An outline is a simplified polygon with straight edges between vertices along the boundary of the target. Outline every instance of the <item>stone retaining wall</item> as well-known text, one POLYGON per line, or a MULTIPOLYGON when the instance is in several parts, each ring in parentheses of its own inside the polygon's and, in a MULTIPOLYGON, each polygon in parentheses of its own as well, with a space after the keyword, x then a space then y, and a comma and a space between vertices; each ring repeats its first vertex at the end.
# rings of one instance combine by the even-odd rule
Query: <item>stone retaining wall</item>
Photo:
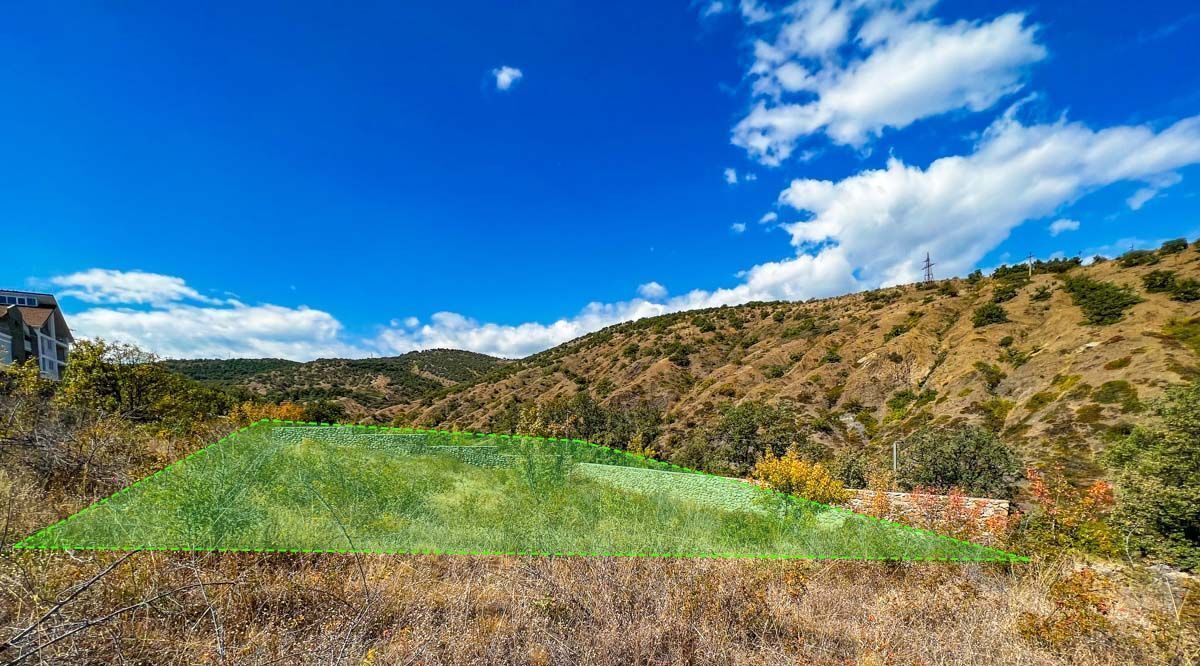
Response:
POLYGON ((857 512, 877 515, 884 509, 882 517, 916 525, 935 525, 942 522, 964 519, 974 520, 985 530, 997 520, 1008 516, 1010 511, 1010 501, 1001 499, 894 492, 881 493, 877 491, 849 489, 853 496, 842 505, 857 512))

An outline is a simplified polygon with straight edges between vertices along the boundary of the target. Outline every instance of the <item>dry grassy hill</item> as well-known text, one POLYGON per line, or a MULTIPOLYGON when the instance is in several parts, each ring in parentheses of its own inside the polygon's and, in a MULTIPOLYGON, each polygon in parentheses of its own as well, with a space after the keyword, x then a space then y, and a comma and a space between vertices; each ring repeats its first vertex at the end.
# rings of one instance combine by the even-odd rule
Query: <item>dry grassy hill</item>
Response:
POLYGON ((983 278, 946 280, 927 288, 911 285, 806 302, 772 302, 680 313, 613 326, 501 368, 435 396, 381 410, 379 416, 412 423, 474 429, 494 427, 510 399, 532 404, 588 390, 605 407, 631 407, 648 402, 666 410, 666 448, 687 430, 712 421, 723 405, 750 400, 793 404, 818 434, 833 443, 872 441, 878 445, 926 423, 984 423, 1020 445, 1031 462, 1064 464, 1085 477, 1092 469, 1092 452, 1113 434, 1144 418, 1145 404, 1160 395, 1166 386, 1200 376, 1200 302, 1174 300, 1172 293, 1149 293, 1143 281, 1153 271, 1173 271, 1176 281, 1200 278, 1200 251, 1194 246, 1172 253, 1162 252, 1074 267, 1063 262, 1040 265, 1031 279, 1023 278, 1024 267, 983 278), (1124 286, 1143 300, 1124 310, 1113 324, 1089 324, 1063 280, 1077 277, 1124 286), (979 326, 974 321, 977 309, 1006 295, 1016 293, 1000 304, 1010 321, 979 326))

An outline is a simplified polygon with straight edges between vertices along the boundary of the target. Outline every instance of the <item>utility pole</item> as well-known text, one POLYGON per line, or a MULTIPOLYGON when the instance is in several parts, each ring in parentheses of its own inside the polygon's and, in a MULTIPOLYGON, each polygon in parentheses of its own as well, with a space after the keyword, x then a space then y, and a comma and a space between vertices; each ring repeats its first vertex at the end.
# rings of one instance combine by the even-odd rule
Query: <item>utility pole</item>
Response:
POLYGON ((924 273, 924 284, 931 284, 934 280, 932 268, 935 264, 931 260, 930 253, 929 255, 928 251, 923 265, 924 273))
POLYGON ((893 441, 893 472, 898 474, 898 456, 899 446, 903 443, 903 439, 897 439, 893 441))
POLYGON ((1032 253, 1029 253, 1027 257, 1028 274, 1031 279, 1033 275, 1034 265, 1034 257, 1032 253))

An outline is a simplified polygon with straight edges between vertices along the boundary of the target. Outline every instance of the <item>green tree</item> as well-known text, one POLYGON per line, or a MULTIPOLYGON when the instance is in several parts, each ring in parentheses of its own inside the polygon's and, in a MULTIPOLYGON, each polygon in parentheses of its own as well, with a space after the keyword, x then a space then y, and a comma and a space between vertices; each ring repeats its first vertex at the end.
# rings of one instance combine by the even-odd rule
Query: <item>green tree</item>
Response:
POLYGON ((1009 497, 1019 469, 1019 461, 1015 453, 992 432, 981 427, 968 425, 954 428, 923 428, 907 438, 900 461, 897 479, 902 486, 910 489, 918 486, 942 489, 958 488, 969 494, 996 497, 1009 497))
POLYGON ((1131 288, 1109 282, 1094 280, 1084 276, 1077 276, 1064 279, 1064 288, 1072 297, 1074 304, 1081 308, 1085 316, 1086 323, 1094 325, 1107 325, 1115 323, 1123 318, 1125 310, 1143 301, 1131 288))
POLYGON ((812 461, 825 457, 826 449, 809 438, 797 415, 789 408, 770 405, 759 401, 747 401, 738 405, 725 407, 717 421, 704 435, 710 451, 707 460, 710 471, 725 472, 743 475, 768 451, 775 455, 781 455, 791 448, 802 458, 812 461))
POLYGON ((1184 238, 1179 238, 1164 242, 1157 252, 1162 255, 1176 254, 1186 250, 1188 246, 1188 241, 1184 238))
POLYGON ((1142 551, 1189 569, 1200 567, 1200 380, 1187 386, 1170 389, 1154 407, 1154 413, 1161 419, 1159 424, 1136 427, 1129 436, 1110 447, 1103 459, 1112 466, 1117 489, 1118 507, 1114 515, 1116 523, 1142 551))
POLYGON ((1160 293, 1172 291, 1176 283, 1176 275, 1174 271, 1160 270, 1154 270, 1142 277, 1143 285, 1147 292, 1154 293, 1160 293))
POLYGON ((1009 321, 1006 311, 1002 306, 994 302, 989 302, 981 306, 974 311, 972 319, 974 327, 978 328, 994 324, 1003 323, 1009 321))

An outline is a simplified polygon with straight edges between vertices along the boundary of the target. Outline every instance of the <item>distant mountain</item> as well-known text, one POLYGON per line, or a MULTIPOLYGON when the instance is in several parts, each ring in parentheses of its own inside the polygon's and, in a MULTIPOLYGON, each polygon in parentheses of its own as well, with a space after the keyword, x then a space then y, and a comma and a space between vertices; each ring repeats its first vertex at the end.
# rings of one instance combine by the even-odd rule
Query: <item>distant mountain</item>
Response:
POLYGON ((320 359, 305 363, 280 359, 233 359, 171 360, 163 363, 172 370, 199 381, 228 388, 239 388, 270 400, 308 401, 330 399, 340 401, 353 413, 371 412, 385 407, 418 399, 461 383, 474 380, 508 362, 501 359, 469 351, 437 349, 409 353, 395 357, 356 359, 320 359))

